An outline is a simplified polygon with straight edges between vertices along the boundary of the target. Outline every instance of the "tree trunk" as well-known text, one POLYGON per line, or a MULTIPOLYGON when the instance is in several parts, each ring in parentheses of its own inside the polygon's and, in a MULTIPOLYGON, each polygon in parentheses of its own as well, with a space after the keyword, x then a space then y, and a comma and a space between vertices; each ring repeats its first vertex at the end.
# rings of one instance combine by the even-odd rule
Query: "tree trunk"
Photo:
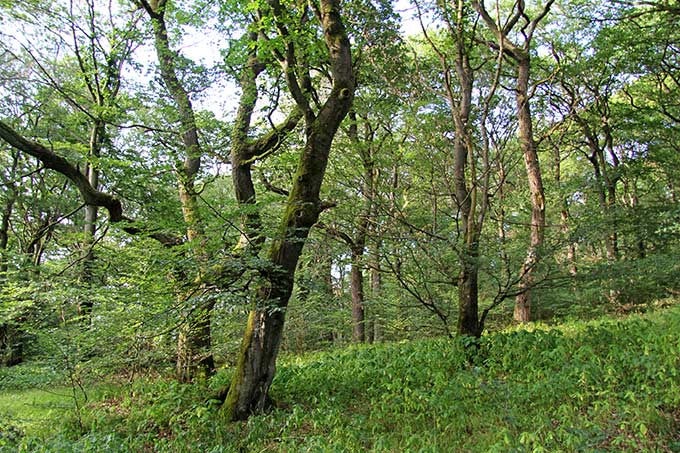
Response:
POLYGON ((480 228, 476 218, 478 207, 475 149, 469 123, 471 110, 474 79, 474 72, 470 63, 463 24, 465 6, 463 1, 458 2, 457 16, 455 70, 460 88, 460 93, 457 99, 449 82, 447 85, 448 96, 455 129, 454 152, 454 177, 455 199, 460 214, 462 229, 461 236, 462 240, 459 264, 460 268, 458 279, 458 311, 457 334, 476 337, 481 335, 479 319, 478 302, 478 244, 480 228))
MULTIPOLYGON (((326 164, 324 157, 327 153, 315 153, 323 160, 321 172, 315 176, 299 169, 295 182, 295 189, 290 195, 282 224, 283 238, 275 241, 269 251, 268 258, 271 264, 256 294, 255 308, 251 310, 242 343, 237 364, 223 408, 227 420, 238 420, 247 418, 250 414, 263 411, 271 404, 268 392, 275 373, 275 364, 282 337, 287 304, 292 293, 294 274, 305 241, 312 226, 316 222, 321 211, 320 203, 306 200, 315 198, 313 192, 318 193, 326 164), (305 188, 299 187, 306 182, 311 183, 305 188)), ((300 169, 310 163, 313 159, 303 156, 300 169)))
MULTIPOLYGON (((616 206, 616 191, 617 177, 611 175, 609 169, 610 165, 605 157, 605 151, 600 143, 599 132, 593 128, 591 124, 586 120, 578 116, 574 117, 586 137, 590 154, 588 159, 593 167, 596 191, 602 215, 606 218, 610 215, 610 211, 616 206)), ((618 235, 616 229, 607 221, 604 230, 605 255, 608 261, 612 262, 618 260, 618 235)), ((606 136, 605 143, 611 143, 612 137, 608 127, 604 132, 606 136)))
POLYGON ((374 210, 374 196, 375 189, 374 178, 373 134, 366 118, 366 133, 362 144, 358 131, 358 118, 354 111, 349 112, 350 125, 348 133, 350 140, 361 157, 363 169, 361 192, 363 197, 361 210, 358 216, 358 222, 354 239, 347 241, 351 248, 351 265, 350 286, 352 305, 353 342, 371 342, 373 338, 373 333, 366 315, 365 298, 363 283, 364 277, 364 261, 365 247, 374 210))
MULTIPOLYGON (((615 214, 616 204, 616 188, 618 177, 611 175, 609 165, 605 158, 604 151, 598 148, 596 156, 601 171, 600 178, 600 184, 604 184, 604 188, 602 188, 602 197, 604 198, 602 207, 605 217, 615 214)), ((607 227, 608 233, 606 239, 607 259, 612 262, 617 261, 619 256, 618 233, 613 225, 609 222, 607 227)))
POLYGON ((516 93, 519 127, 519 137, 524 159, 530 189, 532 210, 531 221, 530 242, 527 255, 521 269, 519 287, 520 294, 516 297, 514 312, 514 320, 518 322, 529 322, 531 318, 531 290, 534 284, 534 274, 540 259, 541 249, 543 245, 545 224, 545 197, 537 151, 533 136, 532 121, 528 92, 530 68, 530 60, 528 52, 522 51, 518 56, 518 69, 516 93))
POLYGON ((480 337, 482 333, 478 315, 478 270, 477 257, 478 255, 476 243, 468 245, 463 253, 462 266, 458 279, 459 310, 458 325, 458 334, 476 337, 480 337))
POLYGON ((14 180, 19 159, 19 154, 16 150, 12 155, 13 159, 9 174, 9 178, 2 183, 7 187, 5 205, 2 212, 2 217, 0 223, 0 282, 5 280, 8 269, 8 261, 7 250, 9 238, 9 233, 10 223, 16 199, 16 189, 14 180))
POLYGON ((519 129, 519 140, 523 155, 530 189, 532 210, 531 221, 530 242, 527 255, 520 272, 519 293, 515 300, 514 319, 519 322, 528 322, 531 318, 531 290, 534 285, 534 274, 539 261, 544 238, 545 220, 545 198, 536 145, 533 136, 529 91, 530 69, 530 50, 533 34, 538 24, 549 12, 554 0, 547 0, 533 20, 527 14, 525 2, 515 2, 513 15, 505 25, 498 23, 489 13, 482 2, 473 0, 472 4, 495 37, 503 53, 513 59, 517 64, 516 101, 519 129), (523 41, 519 46, 508 38, 516 24, 520 24, 523 41))
MULTIPOLYGON (((639 200, 637 184, 634 179, 632 182, 632 189, 631 187, 631 183, 624 181, 624 189, 627 196, 628 206, 631 211, 635 211, 639 203, 639 200)), ((635 235, 636 256, 638 259, 642 259, 646 257, 646 248, 644 238, 639 232, 636 232, 635 235)))
POLYGON ((562 195, 561 160, 560 146, 557 144, 553 144, 554 154, 554 162, 555 182, 559 192, 562 197, 561 210, 560 208, 561 229, 560 227, 564 239, 568 241, 566 261, 569 267, 569 271, 572 276, 576 276, 577 272, 576 259, 576 244, 570 240, 569 235, 570 230, 569 225, 569 213, 568 198, 562 195))
POLYGON ((380 241, 376 238, 374 233, 374 243, 370 250, 369 257, 371 297, 371 303, 372 310, 371 315, 373 331, 372 334, 372 342, 380 342, 382 339, 382 330, 380 310, 379 310, 381 294, 382 283, 380 263, 379 246, 380 241))
MULTIPOLYGON (((567 262, 569 267, 569 271, 572 276, 577 276, 576 253, 576 244, 570 241, 568 245, 567 252, 567 262)), ((563 200, 563 206, 560 212, 561 224, 561 229, 564 236, 567 237, 569 236, 569 213, 567 207, 566 200, 563 200)))
POLYGON ((352 306, 352 321, 353 327, 352 336, 353 342, 358 343, 366 342, 364 300, 362 259, 363 255, 363 248, 359 249, 353 248, 351 255, 351 264, 350 287, 352 306))
POLYGON ((0 324, 0 366, 9 367, 20 364, 23 360, 23 342, 22 338, 23 332, 16 327, 10 324, 0 324))
MULTIPOLYGON (((82 267, 81 282, 87 288, 92 284, 94 277, 95 256, 93 250, 96 232, 96 224, 98 211, 98 207, 93 205, 85 205, 84 237, 83 243, 84 253, 82 260, 82 267)), ((85 169, 85 176, 93 189, 98 190, 99 186, 99 172, 97 168, 96 160, 100 157, 102 144, 104 139, 105 129, 105 123, 100 120, 96 120, 91 132, 89 147, 89 159, 85 169)), ((93 306, 91 298, 87 297, 79 303, 78 310, 83 317, 85 323, 89 322, 90 317, 93 306)))
MULTIPOLYGON (((270 403, 268 392, 275 373, 276 360, 282 337, 286 309, 293 287, 295 269, 310 230, 317 220, 324 207, 319 198, 321 186, 325 173, 332 142, 338 127, 349 111, 354 94, 354 78, 350 53, 350 45, 339 12, 339 3, 335 0, 321 0, 320 17, 326 43, 329 52, 333 85, 328 98, 317 114, 313 113, 303 94, 295 89, 299 86, 294 71, 287 71, 288 85, 296 102, 304 114, 306 143, 299 159, 298 167, 286 205, 278 236, 272 243, 267 257, 270 267, 265 271, 245 331, 236 368, 222 410, 226 420, 246 419, 252 413, 264 410, 270 403)), ((274 11, 278 11, 278 5, 274 4, 274 11)))
MULTIPOLYGON (((2 211, 2 216, 0 224, 0 283, 4 283, 7 279, 8 263, 7 249, 9 240, 9 231, 11 218, 16 200, 16 190, 14 182, 19 156, 19 152, 13 152, 13 163, 7 180, 3 179, 3 183, 7 188, 5 204, 2 211)), ((0 323, 0 366, 12 366, 21 362, 23 358, 23 349, 21 339, 16 334, 16 330, 11 323, 0 323)))
MULTIPOLYGON (((184 158, 177 170, 179 199, 186 228, 186 232, 192 255, 195 259, 197 270, 195 280, 200 281, 208 258, 205 248, 205 238, 203 221, 198 206, 198 195, 195 189, 195 182, 200 169, 202 152, 198 137, 198 130, 191 101, 185 88, 177 75, 176 66, 177 54, 170 48, 165 20, 166 0, 157 0, 149 2, 143 1, 142 4, 151 18, 154 34, 154 42, 162 79, 165 87, 171 95, 178 113, 182 146, 184 150, 184 158)), ((205 349, 210 346, 210 319, 213 303, 204 304, 198 301, 199 309, 190 309, 185 313, 186 318, 178 337, 177 369, 178 379, 182 382, 190 381, 195 370, 204 368, 208 374, 214 372, 213 359, 205 349), (186 361, 195 359, 200 362, 192 365, 186 361)))
POLYGON ((179 331, 178 336, 177 358, 176 363, 176 372, 178 381, 186 383, 192 381, 197 378, 206 378, 213 374, 215 367, 213 356, 211 352, 211 315, 214 303, 210 302, 195 309, 195 311, 188 316, 187 325, 179 331))

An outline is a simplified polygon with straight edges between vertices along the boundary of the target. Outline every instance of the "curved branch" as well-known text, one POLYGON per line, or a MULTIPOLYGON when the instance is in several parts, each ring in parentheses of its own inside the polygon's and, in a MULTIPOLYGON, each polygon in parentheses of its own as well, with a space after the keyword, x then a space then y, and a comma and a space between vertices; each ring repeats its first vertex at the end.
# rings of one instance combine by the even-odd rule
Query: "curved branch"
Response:
MULTIPOLYGON (((36 158, 43 164, 44 168, 51 169, 64 176, 74 184, 80 193, 85 204, 104 208, 108 211, 110 223, 125 222, 132 222, 132 219, 125 218, 120 200, 109 194, 95 189, 90 183, 86 176, 81 173, 76 166, 43 145, 25 138, 0 120, 0 138, 18 150, 36 158)), ((130 235, 145 234, 168 247, 178 245, 183 242, 182 238, 163 233, 150 231, 134 226, 126 225, 121 228, 130 235)))
POLYGON ((41 161, 45 168, 54 170, 61 174, 73 182, 81 194, 85 203, 94 206, 103 207, 108 211, 110 220, 114 222, 125 220, 122 213, 122 206, 120 201, 109 194, 94 189, 85 176, 72 164, 65 159, 39 143, 28 140, 0 120, 0 137, 9 144, 19 150, 36 158, 41 161))
POLYGON ((271 132, 248 144, 244 152, 243 158, 245 159, 244 163, 249 163, 256 160, 260 160, 277 150, 280 145, 287 135, 289 133, 294 130, 302 117, 302 112, 299 108, 295 108, 288 116, 284 122, 278 125, 271 132))

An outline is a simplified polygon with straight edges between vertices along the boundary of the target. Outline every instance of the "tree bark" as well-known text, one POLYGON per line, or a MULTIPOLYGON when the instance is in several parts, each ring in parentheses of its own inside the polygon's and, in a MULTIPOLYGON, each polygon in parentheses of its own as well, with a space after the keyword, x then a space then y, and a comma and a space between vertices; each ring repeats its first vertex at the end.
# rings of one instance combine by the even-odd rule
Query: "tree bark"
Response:
POLYGON ((531 321, 531 289, 534 283, 534 274, 539 261, 544 239, 545 221, 545 199, 544 190, 536 146, 533 136, 533 130, 529 96, 530 59, 528 52, 518 52, 518 65, 516 95, 516 99, 518 114, 520 146, 521 146, 530 189, 532 210, 529 249, 520 273, 519 292, 516 298, 514 312, 514 320, 522 323, 531 321))
POLYGON ((557 144, 553 144, 554 154, 555 182, 562 198, 560 213, 561 225, 561 231, 565 240, 568 240, 566 260, 568 264, 570 273, 573 277, 577 275, 576 255, 576 244, 568 238, 570 230, 569 225, 569 213, 568 198, 562 194, 561 160, 560 146, 557 144))
MULTIPOLYGON (((85 205, 84 239, 83 243, 84 253, 82 264, 81 282, 86 286, 91 285, 94 275, 95 258, 93 249, 95 240, 98 209, 97 205, 85 205)), ((96 160, 101 156, 101 147, 104 139, 105 129, 105 125, 103 121, 97 120, 92 127, 89 146, 89 160, 86 166, 85 175, 90 185, 97 191, 99 187, 99 172, 97 168, 96 160)), ((88 323, 93 306, 91 298, 87 297, 79 303, 78 310, 88 323)))
POLYGON ((362 343, 366 341, 365 317, 363 279, 363 248, 354 247, 351 253, 350 291, 351 292, 353 333, 352 338, 355 343, 362 343))
POLYGON ((346 240, 351 249, 351 260, 350 287, 352 307, 353 341, 362 343, 373 337, 371 331, 367 336, 367 320, 365 303, 364 280, 364 261, 365 249, 371 217, 373 210, 373 194, 374 190, 373 177, 373 166, 372 145, 373 135, 370 131, 365 135, 363 145, 358 132, 358 119, 355 111, 350 111, 349 115, 351 122, 349 129, 349 137, 351 142, 356 148, 361 158, 363 170, 361 188, 361 192, 363 197, 361 210, 358 216, 358 221, 354 238, 346 240))
POLYGON ((178 341, 176 365, 177 378, 179 382, 190 382, 196 379, 207 378, 215 371, 214 359, 211 350, 211 316, 214 306, 213 302, 201 303, 187 315, 186 325, 178 331, 178 341))
MULTIPOLYGON (((478 223, 477 214, 479 200, 476 177, 476 159, 472 134, 470 130, 470 119, 474 81, 474 71, 471 65, 468 45, 465 14, 465 1, 459 0, 456 5, 455 40, 456 44, 454 64, 459 86, 459 95, 455 96, 450 82, 447 83, 448 98, 452 113, 455 130, 454 147, 454 181, 455 197, 461 219, 462 230, 461 234, 462 240, 459 263, 460 267, 458 278, 458 311, 457 334, 476 337, 481 336, 478 305, 478 245, 483 214, 478 223)), ((442 56, 443 70, 448 73, 447 65, 442 56)), ((482 188, 484 194, 487 188, 482 188)))
POLYGON ((530 70, 530 45, 537 25, 549 12, 554 0, 548 0, 532 21, 527 14, 524 1, 514 2, 513 13, 502 26, 486 10, 483 2, 472 0, 473 5, 496 39, 496 47, 516 62, 517 66, 516 95, 516 104, 519 128, 519 137, 529 184, 532 212, 531 219, 530 242, 527 255, 521 268, 519 286, 514 309, 514 320, 520 322, 528 322, 531 318, 531 290, 534 285, 534 274, 539 261, 544 238, 545 222, 545 197, 537 151, 533 135, 529 92, 530 70), (516 44, 509 39, 510 32, 521 21, 522 44, 516 44))
POLYGON ((472 98, 473 76, 467 55, 463 54, 463 49, 459 47, 459 56, 456 62, 456 67, 461 88, 461 93, 459 103, 453 105, 454 111, 454 121, 456 133, 454 144, 454 184, 457 202, 462 222, 462 239, 460 258, 460 269, 458 277, 458 304, 459 310, 457 328, 458 334, 477 337, 481 335, 479 322, 478 299, 478 245, 480 230, 475 218, 475 211, 478 207, 474 177, 470 177, 470 185, 468 186, 466 171, 469 158, 474 167, 473 156, 472 139, 468 126, 472 98))
POLYGON ((15 151, 12 155, 12 162, 7 179, 3 179, 3 184, 7 187, 5 204, 2 211, 2 215, 0 223, 0 282, 5 281, 8 268, 8 261, 7 250, 9 239, 10 222, 13 212, 17 194, 14 180, 19 161, 19 153, 15 151))
MULTIPOLYGON (((617 179, 611 176, 608 167, 610 165, 605 158, 605 153, 600 144, 597 134, 585 120, 577 116, 576 120, 580 127, 586 137, 590 154, 587 156, 593 168, 596 183, 595 186, 599 204, 603 216, 608 216, 611 210, 615 208, 616 204, 616 189, 617 179)), ((612 263, 618 259, 618 234, 615 228, 611 225, 607 225, 605 229, 604 239, 606 259, 612 263)))
MULTIPOLYGON (((200 145, 193 107, 187 91, 178 77, 176 67, 177 54, 170 48, 165 20, 166 0, 155 0, 148 2, 142 0, 142 5, 150 16, 154 32, 154 43, 164 86, 173 98, 179 119, 181 143, 185 154, 182 164, 177 169, 179 198, 186 229, 186 233, 192 255, 195 259, 198 271, 195 280, 200 281, 208 259, 205 247, 206 241, 203 222, 198 205, 198 195, 195 188, 195 184, 201 165, 202 150, 200 145)), ((178 336, 177 375, 179 382, 190 382, 196 373, 209 375, 214 372, 214 362, 210 352, 211 342, 211 325, 210 321, 213 302, 195 301, 197 307, 189 309, 185 314, 186 319, 178 336)), ((185 304, 192 305, 189 300, 184 300, 185 304)))
MULTIPOLYGON (((7 188, 5 204, 2 211, 2 215, 0 223, 0 284, 7 280, 8 265, 7 249, 9 241, 9 234, 10 224, 16 198, 16 188, 13 181, 15 177, 19 159, 19 152, 14 152, 12 156, 12 165, 9 170, 8 179, 3 178, 3 183, 7 188)), ((23 345, 19 334, 17 335, 16 328, 10 323, 0 323, 0 366, 12 366, 20 363, 23 359, 23 345)))
MULTIPOLYGON (((339 2, 335 0, 321 0, 319 14, 331 63, 332 88, 329 97, 318 113, 314 114, 301 92, 294 92, 293 97, 304 114, 306 142, 299 159, 298 165, 279 230, 279 236, 272 241, 267 257, 270 267, 263 272, 254 307, 250 313, 236 367, 222 410, 226 420, 246 419, 252 413, 264 410, 271 402, 268 392, 275 373, 276 361, 282 337, 286 308, 292 291, 295 271, 304 244, 311 228, 316 222, 324 206, 318 197, 328 161, 332 141, 339 126, 349 110, 354 94, 354 80, 349 42, 339 12, 339 2)), ((295 91, 298 86, 293 70, 286 73, 290 90, 295 91)))
POLYGON ((370 255, 370 266, 371 296, 372 306, 371 315, 373 331, 372 336, 372 342, 375 343, 382 341, 383 331, 381 312, 379 308, 382 289, 382 281, 380 265, 380 261, 376 244, 370 255))

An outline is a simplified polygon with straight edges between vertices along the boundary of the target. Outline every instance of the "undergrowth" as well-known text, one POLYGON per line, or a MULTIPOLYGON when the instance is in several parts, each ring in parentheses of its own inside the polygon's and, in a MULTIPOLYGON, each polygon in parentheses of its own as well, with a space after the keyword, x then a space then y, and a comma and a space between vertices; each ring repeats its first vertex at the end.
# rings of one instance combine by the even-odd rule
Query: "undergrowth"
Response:
POLYGON ((229 381, 229 370, 222 371, 209 382, 184 386, 169 380, 139 380, 129 385, 96 389, 78 423, 66 418, 57 430, 42 435, 15 430, 1 430, 0 443, 9 451, 200 451, 204 452, 259 451, 481 451, 485 452, 564 451, 680 451, 680 306, 649 314, 587 322, 575 322, 555 327, 532 325, 489 335, 476 342, 441 339, 355 347, 282 359, 271 392, 279 408, 241 423, 222 423, 219 414, 219 402, 214 399, 217 389, 229 381))

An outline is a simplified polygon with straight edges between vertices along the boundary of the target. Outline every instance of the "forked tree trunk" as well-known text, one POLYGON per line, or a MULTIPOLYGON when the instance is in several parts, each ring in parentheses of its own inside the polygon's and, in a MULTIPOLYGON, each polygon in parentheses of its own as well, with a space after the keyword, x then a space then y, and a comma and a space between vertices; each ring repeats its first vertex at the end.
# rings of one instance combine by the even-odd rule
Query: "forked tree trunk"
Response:
POLYGON ((327 161, 328 152, 334 129, 331 134, 323 133, 326 137, 315 144, 308 144, 303 154, 281 227, 282 238, 275 241, 270 248, 268 256, 270 266, 255 296, 255 307, 251 310, 242 343, 237 364, 223 408, 225 417, 229 420, 245 419, 251 414, 266 409, 270 403, 268 392, 275 373, 276 360, 282 337, 286 310, 292 292, 295 270, 304 244, 311 228, 317 221, 322 208, 318 196, 327 161))
MULTIPOLYGON (((255 298, 255 304, 250 313, 241 347, 237 364, 222 410, 226 420, 246 419, 250 414, 264 409, 271 403, 268 393, 275 373, 277 356, 282 337, 286 310, 292 291, 296 267, 308 234, 324 207, 319 198, 321 186, 324 177, 333 138, 340 124, 348 112, 354 95, 354 81, 349 43, 339 11, 339 2, 335 0, 321 0, 319 14, 330 59, 333 85, 330 95, 318 114, 314 114, 300 91, 294 91, 299 86, 292 70, 286 74, 294 98, 304 113, 306 142, 300 157, 277 238, 271 244, 268 255, 269 268, 264 274, 255 298)), ((281 5, 273 4, 274 11, 281 5)))

